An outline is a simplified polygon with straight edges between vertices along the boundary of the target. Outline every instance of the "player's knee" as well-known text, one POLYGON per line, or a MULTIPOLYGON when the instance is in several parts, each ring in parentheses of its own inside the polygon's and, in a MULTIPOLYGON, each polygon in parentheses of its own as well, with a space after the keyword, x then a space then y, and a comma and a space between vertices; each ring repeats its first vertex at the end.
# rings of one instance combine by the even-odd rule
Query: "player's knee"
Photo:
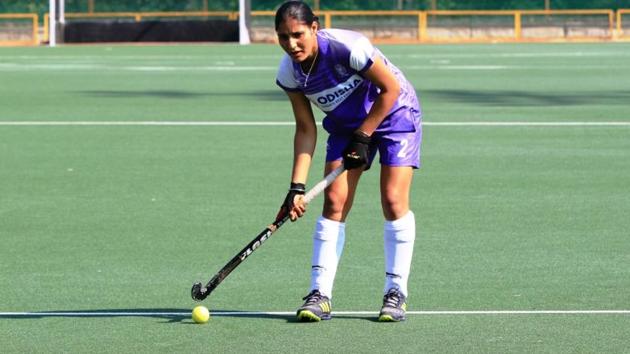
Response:
POLYGON ((398 219, 402 217, 409 211, 408 198, 407 196, 395 190, 389 190, 382 194, 382 204, 383 212, 387 220, 394 220, 398 219))
POLYGON ((331 189, 327 191, 325 195, 324 208, 324 215, 328 218, 335 220, 339 220, 347 209, 348 198, 347 194, 337 192, 331 189))

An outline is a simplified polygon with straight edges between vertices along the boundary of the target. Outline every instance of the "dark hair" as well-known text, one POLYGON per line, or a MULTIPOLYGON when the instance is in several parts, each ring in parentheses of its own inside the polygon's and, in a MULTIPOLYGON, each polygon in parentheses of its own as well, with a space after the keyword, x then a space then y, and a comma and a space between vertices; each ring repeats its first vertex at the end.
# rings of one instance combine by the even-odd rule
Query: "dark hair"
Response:
POLYGON ((307 4, 301 1, 287 1, 280 6, 276 12, 275 19, 275 29, 278 30, 280 24, 288 18, 292 18, 305 23, 309 26, 314 22, 319 22, 318 18, 307 4))

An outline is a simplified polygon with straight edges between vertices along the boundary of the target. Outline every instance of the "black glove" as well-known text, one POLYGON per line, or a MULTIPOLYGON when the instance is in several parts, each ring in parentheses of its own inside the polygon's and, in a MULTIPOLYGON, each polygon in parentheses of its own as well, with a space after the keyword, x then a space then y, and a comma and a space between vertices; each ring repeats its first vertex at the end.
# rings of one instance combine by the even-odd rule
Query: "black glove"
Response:
POLYGON ((343 159, 344 167, 348 170, 360 167, 368 163, 369 153, 369 146, 371 141, 371 137, 362 132, 359 131, 354 133, 348 145, 343 152, 343 159))
POLYGON ((294 200, 297 195, 305 195, 305 184, 301 183, 293 183, 292 181, 288 192, 277 216, 277 220, 283 218, 293 208, 294 204, 294 200))

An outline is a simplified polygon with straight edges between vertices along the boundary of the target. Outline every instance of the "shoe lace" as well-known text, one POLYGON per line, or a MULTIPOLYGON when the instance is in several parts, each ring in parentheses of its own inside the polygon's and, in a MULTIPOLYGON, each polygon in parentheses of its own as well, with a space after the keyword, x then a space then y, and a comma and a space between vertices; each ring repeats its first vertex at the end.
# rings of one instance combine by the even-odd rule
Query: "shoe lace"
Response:
POLYGON ((306 300, 305 305, 309 305, 317 303, 324 298, 324 294, 323 296, 318 290, 313 290, 313 291, 304 297, 303 300, 306 300))
POLYGON ((383 302, 384 306, 393 307, 398 307, 401 301, 402 296, 401 295, 396 289, 391 289, 384 297, 383 302))

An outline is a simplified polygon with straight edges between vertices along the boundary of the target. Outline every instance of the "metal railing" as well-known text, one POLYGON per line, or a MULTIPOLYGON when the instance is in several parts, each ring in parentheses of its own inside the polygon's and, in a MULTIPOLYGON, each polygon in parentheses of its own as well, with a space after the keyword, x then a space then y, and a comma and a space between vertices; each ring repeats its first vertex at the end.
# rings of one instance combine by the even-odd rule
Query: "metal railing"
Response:
POLYGON ((40 43, 39 36, 39 29, 38 27, 39 19, 37 14, 29 13, 21 13, 19 14, 0 14, 0 19, 18 20, 22 19, 27 20, 31 20, 30 22, 32 27, 31 38, 26 40, 0 40, 0 45, 15 46, 20 46, 37 45, 40 43))
POLYGON ((626 34, 623 28, 623 15, 630 15, 630 9, 620 9, 617 11, 616 24, 617 32, 617 36, 620 38, 626 37, 630 37, 630 29, 627 34, 626 34))
MULTIPOLYGON (((408 31, 406 36, 396 36, 395 31, 389 31, 386 38, 375 38, 379 41, 427 43, 432 42, 501 41, 533 41, 565 39, 570 40, 615 39, 615 11, 604 9, 602 10, 465 10, 447 11, 443 10, 427 11, 409 11, 405 10, 381 11, 321 11, 316 14, 323 19, 323 27, 328 28, 336 27, 336 19, 343 18, 347 19, 353 17, 374 18, 374 21, 368 21, 368 25, 358 26, 358 30, 364 30, 385 17, 401 19, 405 18, 414 23, 397 32, 408 31), (571 17, 578 18, 597 17, 599 22, 599 31, 593 31, 589 34, 571 35, 566 29, 567 25, 555 24, 556 28, 564 26, 560 32, 564 35, 541 35, 531 29, 532 25, 525 25, 536 16, 545 18, 558 17, 571 17), (436 24, 445 19, 456 19, 472 22, 472 18, 502 18, 503 24, 494 29, 496 33, 492 34, 492 26, 483 25, 490 28, 480 35, 474 35, 475 27, 471 24, 466 36, 456 35, 454 31, 440 30, 436 24), (409 37, 408 32, 415 32, 409 37)), ((271 17, 276 14, 272 11, 252 11, 252 17, 271 17)), ((621 24, 619 10, 617 22, 617 27, 621 24)), ((347 25, 338 27, 347 29, 347 25)))
MULTIPOLYGON (((621 9, 617 11, 603 9, 599 10, 463 10, 452 11, 436 10, 425 11, 405 10, 371 11, 316 11, 321 20, 324 28, 336 27, 347 28, 344 24, 359 22, 355 30, 365 30, 368 26, 368 36, 378 42, 410 42, 414 43, 486 41, 510 41, 581 40, 597 39, 601 40, 626 39, 630 36, 630 31, 624 31, 623 20, 630 13, 630 9, 621 9), (581 22, 588 22, 590 17, 590 26, 598 30, 570 31, 570 26, 579 27, 581 22), (548 20, 545 25, 532 25, 536 18, 548 20), (564 27, 564 31, 549 31, 554 27, 564 27), (559 18, 571 18, 563 24, 559 24, 559 18), (387 33, 379 38, 378 31, 387 33), (546 28, 548 33, 542 34, 546 28)), ((164 18, 225 18, 229 20, 237 20, 240 13, 233 11, 195 11, 193 12, 105 12, 65 13, 65 19, 120 19, 128 18, 134 21, 164 18)), ((33 23, 33 33, 31 41, 5 42, 0 43, 7 44, 37 45, 40 40, 47 41, 49 34, 49 14, 44 15, 43 35, 38 37, 38 16, 34 14, 0 14, 0 19, 8 19, 30 18, 33 23)), ((252 26, 252 32, 260 31, 263 35, 262 41, 274 41, 273 21, 274 11, 251 11, 251 18, 265 25, 252 26)))

